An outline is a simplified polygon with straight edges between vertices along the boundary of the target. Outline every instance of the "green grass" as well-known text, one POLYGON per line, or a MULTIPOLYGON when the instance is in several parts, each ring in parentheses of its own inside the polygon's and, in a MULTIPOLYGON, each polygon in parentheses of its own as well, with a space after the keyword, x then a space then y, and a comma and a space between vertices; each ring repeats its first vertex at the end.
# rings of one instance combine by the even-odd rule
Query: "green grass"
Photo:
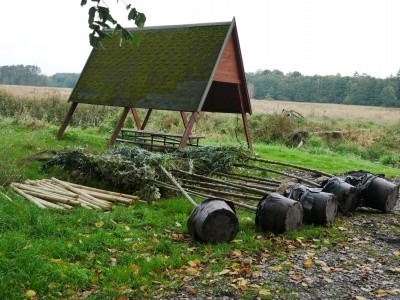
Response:
MULTIPOLYGON (((67 211, 41 210, 6 188, 6 194, 15 201, 9 203, 0 193, 0 295, 5 299, 23 299, 27 290, 33 289, 41 299, 81 297, 84 292, 91 293, 91 299, 106 299, 124 297, 140 298, 158 295, 168 295, 191 284, 196 284, 212 291, 218 291, 220 285, 228 287, 228 277, 221 277, 219 284, 209 286, 209 279, 218 278, 218 272, 239 267, 243 259, 268 253, 271 265, 285 264, 288 255, 287 248, 299 244, 298 240, 315 247, 330 247, 346 241, 346 233, 337 229, 345 220, 339 218, 333 227, 324 228, 304 225, 301 230, 283 235, 263 234, 255 230, 253 214, 238 210, 240 230, 235 240, 228 244, 210 245, 191 242, 186 226, 187 220, 192 208, 182 197, 164 199, 148 204, 138 203, 129 207, 119 206, 108 212, 79 209, 67 211), (191 274, 190 263, 197 260, 201 263, 195 269, 199 274, 191 274)), ((73 146, 85 147, 90 151, 104 151, 110 131, 96 128, 68 128, 61 142, 54 138, 58 127, 34 119, 18 120, 11 118, 0 118, 0 184, 29 179, 47 178, 54 175, 68 180, 70 175, 55 170, 48 174, 41 172, 40 162, 28 158, 41 151, 48 149, 62 149, 73 146)), ((377 173, 384 173, 390 177, 400 177, 400 169, 362 159, 354 153, 346 154, 337 153, 317 142, 303 149, 289 148, 280 144, 256 142, 254 146, 256 156, 302 165, 332 173, 338 173, 362 169, 377 173)), ((254 299, 258 294, 257 289, 249 288, 240 292, 243 298, 254 299)), ((281 290, 280 295, 290 297, 290 291, 281 290)), ((234 137, 228 144, 239 144, 234 137)), ((221 141, 212 140, 207 142, 216 145, 221 141)))

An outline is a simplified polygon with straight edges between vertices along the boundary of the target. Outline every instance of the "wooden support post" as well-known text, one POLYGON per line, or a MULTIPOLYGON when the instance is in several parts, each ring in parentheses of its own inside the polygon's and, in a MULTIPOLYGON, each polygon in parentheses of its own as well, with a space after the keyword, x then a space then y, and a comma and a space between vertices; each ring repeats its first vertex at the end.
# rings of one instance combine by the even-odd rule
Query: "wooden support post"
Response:
POLYGON ((131 107, 131 111, 134 118, 135 122, 136 125, 139 130, 143 128, 142 127, 139 116, 135 107, 131 107))
POLYGON ((78 104, 77 102, 72 102, 72 103, 68 112, 56 136, 56 137, 58 140, 61 139, 67 126, 68 126, 71 120, 73 114, 78 104))
MULTIPOLYGON (((185 130, 188 124, 188 118, 186 112, 182 111, 180 111, 181 118, 183 122, 184 126, 185 130)), ((193 139, 189 139, 189 142, 192 144, 194 144, 195 140, 193 139)), ((198 145, 198 141, 197 139, 197 143, 198 145)))
POLYGON ((250 133, 249 124, 247 119, 246 112, 244 106, 242 93, 241 88, 239 83, 237 86, 238 87, 239 97, 241 109, 242 118, 243 122, 246 139, 248 146, 249 150, 251 151, 253 150, 251 138, 250 133))
POLYGON ((148 121, 153 109, 148 109, 148 110, 142 125, 141 128, 138 129, 144 130, 148 122, 148 121))
POLYGON ((196 110, 195 112, 193 112, 185 129, 182 139, 180 143, 179 148, 182 149, 185 147, 190 135, 195 122, 196 122, 197 119, 199 114, 196 110))
POLYGON ((129 107, 125 107, 116 126, 114 131, 108 143, 108 148, 111 148, 115 142, 120 131, 124 124, 126 118, 128 114, 130 109, 129 107))

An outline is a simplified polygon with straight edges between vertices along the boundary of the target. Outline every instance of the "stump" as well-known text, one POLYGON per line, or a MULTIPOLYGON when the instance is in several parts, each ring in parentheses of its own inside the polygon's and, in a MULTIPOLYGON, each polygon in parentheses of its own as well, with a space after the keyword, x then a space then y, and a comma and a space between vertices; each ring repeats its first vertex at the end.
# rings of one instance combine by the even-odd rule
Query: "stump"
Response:
POLYGON ((193 241, 199 241, 211 243, 218 243, 229 242, 235 238, 239 229, 239 222, 235 212, 234 205, 228 201, 224 201, 218 198, 209 198, 204 201, 194 208, 188 220, 187 224, 191 237, 193 241))
POLYGON ((398 186, 377 175, 372 174, 368 173, 360 173, 362 174, 347 176, 345 179, 345 181, 357 187, 360 199, 359 200, 359 206, 363 206, 376 209, 386 213, 392 211, 398 199, 399 190, 398 186))
POLYGON ((322 192, 331 193, 335 195, 338 202, 339 211, 345 214, 347 214, 355 210, 358 206, 358 195, 357 188, 338 177, 333 177, 324 182, 323 185, 322 192))
POLYGON ((300 184, 296 184, 292 189, 288 197, 289 198, 298 201, 302 204, 303 210, 304 211, 303 222, 307 224, 324 225, 331 223, 334 219, 336 217, 338 206, 336 198, 334 194, 322 192, 321 189, 313 188, 309 188, 300 184))
POLYGON ((270 231, 277 233, 282 233, 286 231, 295 230, 299 229, 302 223, 303 215, 303 209, 300 202, 287 198, 277 193, 271 193, 271 194, 261 199, 257 207, 255 222, 256 226, 263 232, 270 231))

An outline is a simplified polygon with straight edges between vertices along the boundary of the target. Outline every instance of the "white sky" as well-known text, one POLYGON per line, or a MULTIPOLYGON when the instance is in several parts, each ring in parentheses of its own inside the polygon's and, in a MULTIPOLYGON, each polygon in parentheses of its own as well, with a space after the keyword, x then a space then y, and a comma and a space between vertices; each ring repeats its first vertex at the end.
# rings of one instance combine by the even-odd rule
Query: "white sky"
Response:
MULTIPOLYGON (((211 0, 194 1, 188 0, 125 0, 147 16, 146 26, 230 21, 235 15, 237 23, 244 64, 246 73, 260 69, 278 69, 286 73, 290 71, 299 71, 305 75, 334 75, 338 73, 351 76, 356 71, 383 78, 396 74, 400 67, 400 0, 394 0, 211 0)), ((84 7, 80 7, 80 0, 20 0, 14 1, 0 0, 0 7, 2 14, 0 21, 3 36, 0 40, 0 65, 27 64, 39 66, 44 74, 49 75, 59 72, 81 72, 91 50, 88 40, 87 12, 91 1, 84 7)), ((116 5, 116 0, 105 0, 112 11, 113 16, 126 27, 134 27, 127 22, 127 12, 121 0, 116 5)))

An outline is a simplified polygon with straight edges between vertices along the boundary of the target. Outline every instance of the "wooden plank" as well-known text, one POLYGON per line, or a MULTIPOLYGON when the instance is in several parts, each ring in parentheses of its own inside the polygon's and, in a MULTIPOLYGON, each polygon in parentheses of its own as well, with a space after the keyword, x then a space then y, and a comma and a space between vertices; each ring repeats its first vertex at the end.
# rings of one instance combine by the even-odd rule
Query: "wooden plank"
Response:
POLYGON ((217 81, 232 83, 240 84, 241 80, 239 75, 239 71, 236 53, 233 39, 232 35, 231 35, 226 45, 215 74, 214 76, 214 80, 217 81))
MULTIPOLYGON (((183 136, 183 134, 176 134, 163 132, 159 132, 146 130, 138 130, 127 128, 123 128, 122 127, 121 132, 127 132, 143 134, 148 134, 154 136, 160 136, 175 137, 182 138, 183 136)), ((190 138, 197 138, 202 139, 200 138, 205 138, 205 136, 191 135, 190 134, 190 138)))
POLYGON ((109 141, 108 146, 110 148, 112 147, 116 140, 118 135, 122 128, 126 118, 128 114, 130 109, 129 107, 125 107, 116 126, 114 131, 109 141))
POLYGON ((77 102, 72 102, 72 103, 68 112, 58 132, 56 136, 56 139, 61 139, 64 133, 67 126, 68 126, 70 122, 74 112, 78 104, 77 102))

